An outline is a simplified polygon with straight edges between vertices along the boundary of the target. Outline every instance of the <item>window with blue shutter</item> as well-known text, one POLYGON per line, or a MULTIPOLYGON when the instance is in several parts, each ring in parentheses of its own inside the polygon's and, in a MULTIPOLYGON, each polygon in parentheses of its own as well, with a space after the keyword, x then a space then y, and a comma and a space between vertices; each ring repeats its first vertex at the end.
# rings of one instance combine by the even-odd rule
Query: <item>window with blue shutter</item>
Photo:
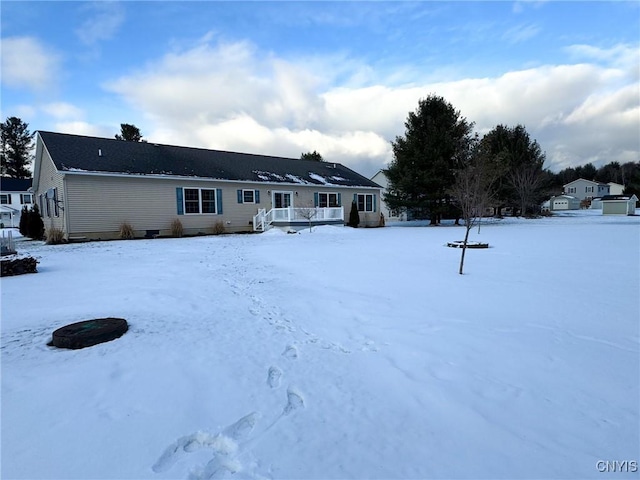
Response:
POLYGON ((237 199, 238 203, 245 204, 250 204, 259 203, 259 190, 247 189, 237 189, 237 199))
POLYGON ((176 190, 176 195, 177 215, 206 214, 222 214, 222 191, 218 189, 191 188, 179 187, 176 190))
POLYGON ((376 199, 375 195, 371 194, 357 194, 353 196, 357 200, 358 211, 369 212, 376 212, 376 199))

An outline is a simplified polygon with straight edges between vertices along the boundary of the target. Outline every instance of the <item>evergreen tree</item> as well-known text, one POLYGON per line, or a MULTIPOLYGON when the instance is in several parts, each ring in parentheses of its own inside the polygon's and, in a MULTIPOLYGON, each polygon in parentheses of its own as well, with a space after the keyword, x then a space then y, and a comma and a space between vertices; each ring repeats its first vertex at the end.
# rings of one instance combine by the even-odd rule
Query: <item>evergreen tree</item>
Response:
POLYGON ((537 141, 531 139, 524 126, 508 127, 499 125, 482 138, 482 147, 486 153, 491 156, 496 167, 502 171, 496 186, 496 197, 501 206, 511 205, 517 208, 523 216, 528 208, 538 201, 547 177, 544 172, 543 165, 546 158, 537 141))
POLYGON ((28 129, 28 124, 16 117, 8 117, 4 123, 0 124, 1 134, 1 149, 0 153, 1 159, 0 166, 1 174, 14 178, 31 178, 31 173, 27 168, 31 161, 31 156, 30 152, 33 147, 33 134, 28 129))
POLYGON ((138 142, 142 141, 142 135, 138 127, 134 125, 130 124, 126 124, 122 123, 121 126, 121 133, 115 135, 115 139, 125 141, 138 142))
POLYGON ((356 200, 352 201, 351 209, 349 217, 349 220, 347 225, 354 228, 357 228, 360 222, 359 214, 357 205, 356 200))
POLYGON ((405 125, 405 135, 397 137, 392 144, 394 159, 384 172, 389 181, 388 193, 385 194, 385 201, 390 209, 425 211, 429 213, 432 225, 438 223, 445 203, 446 193, 454 183, 454 172, 459 159, 468 147, 472 134, 473 124, 469 122, 449 103, 439 96, 431 95, 424 99, 420 100, 417 110, 409 113, 405 125))
POLYGON ((19 225, 19 231, 22 236, 28 237, 28 231, 29 217, 30 215, 29 210, 27 206, 22 207, 21 215, 19 225))
POLYGON ((45 230, 43 221, 37 204, 34 204, 29 212, 28 220, 26 228, 28 237, 37 240, 42 240, 44 237, 45 230))
POLYGON ((308 160, 317 161, 321 162, 324 161, 322 155, 316 151, 315 150, 312 152, 302 153, 300 159, 303 160, 308 160))

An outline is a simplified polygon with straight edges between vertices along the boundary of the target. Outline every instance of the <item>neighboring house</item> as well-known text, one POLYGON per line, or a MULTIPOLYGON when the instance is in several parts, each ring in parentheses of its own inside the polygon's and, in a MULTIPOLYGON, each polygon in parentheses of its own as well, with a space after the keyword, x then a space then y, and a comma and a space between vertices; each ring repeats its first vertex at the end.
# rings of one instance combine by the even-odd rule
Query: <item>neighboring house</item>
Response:
POLYGON ((609 189, 609 194, 612 195, 623 195, 623 194, 625 187, 624 185, 618 184, 613 182, 609 182, 608 184, 610 188, 609 189))
POLYGON ((610 188, 608 184, 587 180, 580 178, 563 186, 563 194, 572 196, 577 198, 581 201, 585 200, 589 201, 597 197, 601 197, 610 193, 610 188))
POLYGON ((126 222, 132 226, 136 236, 170 235, 172 221, 179 219, 186 234, 211 233, 215 227, 224 226, 225 232, 262 231, 274 226, 293 228, 308 225, 309 209, 313 210, 311 221, 316 224, 344 224, 354 199, 358 207, 361 227, 379 225, 380 186, 343 165, 335 163, 228 152, 40 131, 36 133, 36 153, 34 163, 34 200, 39 203, 46 228, 59 228, 68 240, 118 238, 121 225, 126 222))
POLYGON ((573 196, 566 195, 552 196, 549 202, 549 211, 570 210, 577 210, 581 208, 581 203, 579 199, 573 196))
POLYGON ((636 195, 629 196, 615 195, 602 196, 602 209, 603 215, 634 215, 638 199, 636 195))
POLYGON ((0 222, 5 227, 19 227, 22 208, 26 206, 30 208, 33 202, 33 197, 30 191, 32 184, 32 179, 20 179, 5 177, 0 177, 0 222))
POLYGON ((386 221, 407 221, 407 213, 396 210, 392 210, 388 207, 384 201, 383 195, 387 192, 389 182, 383 170, 380 170, 370 179, 374 182, 379 185, 383 188, 381 200, 380 205, 380 211, 384 214, 386 221))

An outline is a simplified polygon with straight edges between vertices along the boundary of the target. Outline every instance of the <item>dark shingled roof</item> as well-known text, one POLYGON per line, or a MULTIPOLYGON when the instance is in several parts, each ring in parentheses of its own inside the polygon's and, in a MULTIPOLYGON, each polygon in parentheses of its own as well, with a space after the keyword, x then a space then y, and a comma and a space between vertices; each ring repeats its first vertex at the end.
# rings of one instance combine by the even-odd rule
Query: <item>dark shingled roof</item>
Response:
POLYGON ((162 175, 238 181, 289 183, 320 185, 353 186, 382 188, 376 183, 340 164, 334 163, 212 150, 158 144, 143 142, 131 142, 112 139, 39 131, 38 133, 58 170, 62 172, 83 171, 101 173, 122 173, 134 175, 162 175))
POLYGON ((32 185, 32 179, 19 179, 7 177, 0 177, 0 190, 4 192, 26 192, 32 185))
POLYGON ((632 197, 629 195, 606 195, 601 197, 602 202, 603 201, 616 200, 628 200, 632 197))

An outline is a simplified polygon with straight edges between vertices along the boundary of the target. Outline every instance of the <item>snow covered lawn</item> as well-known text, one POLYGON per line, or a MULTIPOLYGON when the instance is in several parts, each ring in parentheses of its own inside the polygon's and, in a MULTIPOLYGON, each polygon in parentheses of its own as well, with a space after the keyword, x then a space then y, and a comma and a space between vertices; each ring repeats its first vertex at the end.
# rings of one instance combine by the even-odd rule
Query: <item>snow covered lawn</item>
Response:
POLYGON ((19 252, 39 257, 39 274, 2 278, 2 438, 2 478, 46 479, 287 478, 312 479, 499 478, 638 478, 638 472, 600 473, 598 461, 639 461, 640 391, 640 217, 604 217, 587 211, 544 219, 491 221, 470 239, 490 243, 490 249, 468 251, 463 277, 457 274, 460 249, 446 248, 446 242, 462 239, 463 227, 421 227, 411 223, 382 229, 318 228, 294 236, 272 231, 265 234, 91 243, 51 246, 25 240, 18 245, 19 252), (47 347, 53 330, 68 323, 108 316, 127 318, 131 330, 119 339, 75 352, 47 347))

